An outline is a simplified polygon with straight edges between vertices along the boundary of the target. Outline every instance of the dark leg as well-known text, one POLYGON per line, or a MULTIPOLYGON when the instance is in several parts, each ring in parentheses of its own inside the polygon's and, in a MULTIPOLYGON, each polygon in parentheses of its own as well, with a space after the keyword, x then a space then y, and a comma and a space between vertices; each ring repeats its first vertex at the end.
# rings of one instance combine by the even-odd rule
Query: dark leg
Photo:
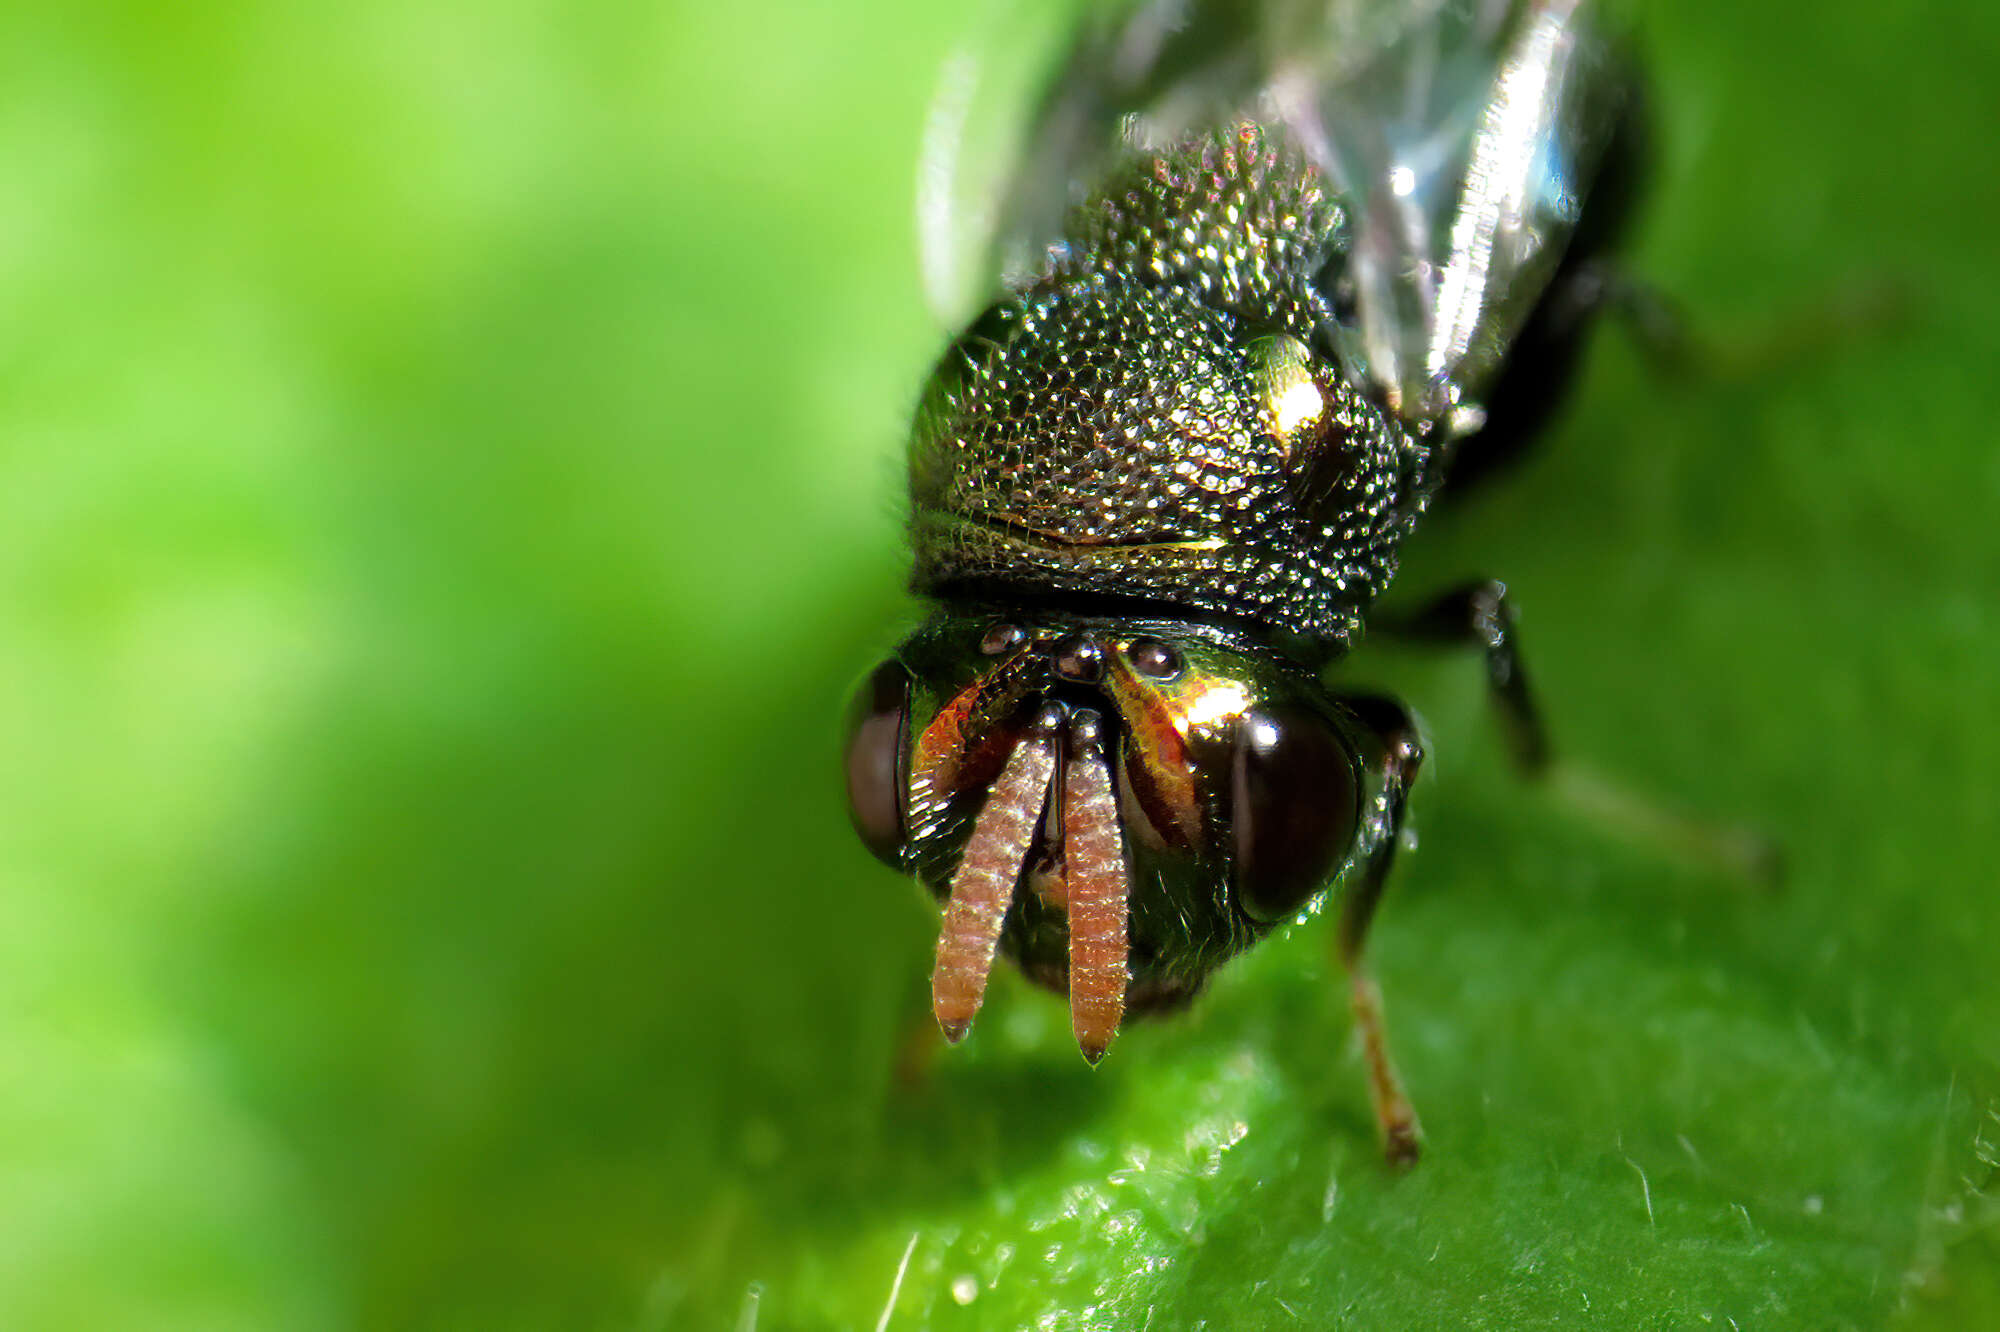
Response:
POLYGON ((1373 837, 1355 882, 1345 895, 1336 938, 1338 958, 1349 974, 1351 1006, 1368 1067, 1371 1097, 1390 1165, 1412 1165, 1419 1155, 1420 1125, 1388 1052, 1380 989, 1364 964, 1365 941, 1401 841, 1407 795, 1424 756, 1413 719, 1399 703, 1383 696, 1344 696, 1341 701, 1379 738, 1382 751, 1373 837))
POLYGON ((1417 641, 1483 649, 1488 680, 1514 762, 1526 776, 1544 777, 1550 765, 1550 749, 1547 733, 1521 663, 1514 628, 1514 613, 1504 584, 1496 580, 1484 580, 1457 587, 1406 618, 1380 614, 1370 623, 1374 630, 1417 641))
POLYGON ((1786 372, 1843 349, 1846 343, 1882 337, 1907 321, 1914 299, 1903 280, 1881 275, 1851 275, 1760 326, 1726 336, 1694 319, 1666 290, 1625 269, 1612 256, 1577 257, 1573 246, 1484 397, 1482 426, 1457 443, 1441 491, 1447 503, 1516 465, 1534 448, 1568 400, 1592 332, 1601 323, 1615 324, 1656 378, 1669 383, 1753 383, 1769 375, 1786 372))
MULTIPOLYGON (((1337 937, 1338 956, 1350 975, 1352 1007, 1368 1063, 1373 1100, 1388 1159, 1398 1166, 1415 1162, 1419 1148, 1419 1123, 1388 1055, 1380 990, 1363 963, 1365 940, 1400 844, 1408 792, 1424 757, 1417 728, 1407 709, 1391 698, 1367 695, 1341 699, 1378 740, 1381 753, 1374 839, 1344 904, 1337 937)), ((1551 765, 1548 738, 1519 657, 1505 585, 1494 579, 1458 586, 1412 615, 1400 619, 1378 615, 1374 627, 1412 640, 1482 648, 1490 687, 1517 767, 1530 776, 1542 776, 1551 765)))
POLYGON ((1547 421, 1564 386, 1560 380, 1550 387, 1549 361, 1558 364, 1560 374, 1573 374, 1587 330, 1601 320, 1616 322, 1651 371, 1665 380, 1752 381, 1825 354, 1845 341, 1890 330, 1906 316, 1911 298, 1900 281, 1879 275, 1850 277, 1761 327, 1727 339, 1698 326, 1668 292, 1607 258, 1593 257, 1561 272, 1542 301, 1524 336, 1515 342, 1500 381, 1490 398, 1486 427, 1470 439, 1487 447, 1524 445, 1547 421))
POLYGON ((1679 858, 1711 865, 1756 886, 1774 887, 1782 876, 1781 856, 1772 841, 1753 829, 1709 822, 1670 810, 1579 763, 1554 761, 1546 729, 1522 666, 1512 610, 1505 585, 1492 579, 1461 585, 1410 615, 1379 614, 1370 622, 1373 630, 1412 641, 1482 649, 1489 685, 1515 765, 1524 775, 1544 782, 1561 801, 1634 839, 1660 847, 1679 858))

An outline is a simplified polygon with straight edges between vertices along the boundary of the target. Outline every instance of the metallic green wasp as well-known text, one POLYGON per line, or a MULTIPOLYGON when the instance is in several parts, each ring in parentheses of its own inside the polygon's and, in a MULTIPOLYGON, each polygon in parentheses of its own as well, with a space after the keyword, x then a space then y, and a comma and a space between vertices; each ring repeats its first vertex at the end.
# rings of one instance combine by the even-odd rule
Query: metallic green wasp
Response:
MULTIPOLYGON (((1185 1004, 1221 963, 1341 889, 1339 938, 1388 1154, 1405 1161, 1417 1153, 1418 1124, 1387 1054, 1379 996, 1362 965, 1363 943, 1397 848, 1422 749, 1412 717, 1393 699, 1334 688, 1326 671, 1358 642, 1407 538, 1464 450, 1528 432, 1571 362, 1575 308, 1618 201, 1583 203, 1594 179, 1620 162, 1627 80, 1575 0, 1420 5, 1301 0, 1244 5, 1149 5, 1085 32, 995 189, 979 192, 977 94, 960 67, 934 122, 922 213, 928 275, 945 306, 977 275, 998 280, 931 376, 909 442, 915 585, 934 613, 861 687, 850 730, 846 773, 855 826, 876 856, 921 880, 945 905, 932 984, 936 1018, 954 1042, 971 1026, 997 953, 1069 1000, 1076 1040, 1095 1063, 1128 1016, 1185 1004)), ((1486 581, 1455 590, 1397 628, 1480 646, 1524 765, 1542 764, 1545 750, 1515 652, 1504 586, 1486 581)))

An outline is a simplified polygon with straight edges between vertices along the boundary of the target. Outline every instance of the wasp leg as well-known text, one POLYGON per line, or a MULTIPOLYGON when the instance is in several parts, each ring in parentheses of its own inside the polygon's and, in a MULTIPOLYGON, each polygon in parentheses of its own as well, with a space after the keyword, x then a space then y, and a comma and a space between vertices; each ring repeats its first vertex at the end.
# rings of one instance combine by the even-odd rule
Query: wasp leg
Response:
POLYGON ((1552 761, 1547 730, 1524 671, 1518 649, 1514 612, 1503 583, 1489 579, 1458 586, 1408 617, 1377 616, 1370 628, 1412 640, 1456 646, 1475 646, 1483 650, 1489 687, 1503 726, 1512 758, 1524 776, 1546 777, 1552 761))
POLYGON ((1356 880, 1345 895, 1336 940, 1338 958, 1349 975, 1351 1007, 1368 1068, 1371 1097, 1389 1164, 1401 1166, 1413 1165, 1419 1154, 1420 1128, 1416 1112, 1404 1090, 1388 1050, 1380 988, 1366 966, 1364 956, 1366 938, 1401 842, 1408 792, 1424 757, 1414 720, 1400 702, 1378 695, 1351 695, 1340 699, 1377 737, 1381 746, 1378 775, 1380 785, 1369 842, 1356 880))
MULTIPOLYGON (((1365 941, 1402 839, 1408 792, 1424 760, 1416 721, 1401 703, 1380 695, 1344 695, 1341 700, 1377 738, 1381 751, 1375 827, 1356 882, 1345 898, 1337 936, 1338 957, 1350 975, 1351 1003, 1369 1069, 1372 1096, 1388 1160, 1401 1166, 1414 1162, 1419 1152, 1419 1124, 1388 1053, 1380 990, 1364 964, 1365 941)), ((1456 587, 1407 618, 1378 617, 1374 627, 1419 641, 1483 648, 1488 680, 1515 763, 1525 774, 1541 778, 1550 768, 1550 747, 1546 730, 1518 655, 1513 612, 1503 583, 1487 579, 1456 587)))
POLYGON ((1488 579, 1459 586, 1406 617, 1378 616, 1370 628, 1414 641, 1482 648, 1489 685, 1515 765, 1525 776, 1541 781, 1561 802, 1636 841, 1652 844, 1676 857, 1706 865, 1760 888, 1775 887, 1783 877, 1782 853, 1769 838, 1755 829, 1705 820, 1672 810, 1579 762, 1554 760, 1547 731, 1521 663, 1513 610, 1504 583, 1488 579))

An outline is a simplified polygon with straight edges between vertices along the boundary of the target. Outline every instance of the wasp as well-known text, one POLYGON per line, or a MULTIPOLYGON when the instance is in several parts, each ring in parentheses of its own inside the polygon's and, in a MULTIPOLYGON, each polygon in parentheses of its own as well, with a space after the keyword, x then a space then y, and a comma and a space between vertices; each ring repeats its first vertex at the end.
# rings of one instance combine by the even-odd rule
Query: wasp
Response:
POLYGON ((1415 719, 1396 698, 1341 689, 1329 676, 1371 625, 1477 647, 1524 769, 1547 761, 1503 583, 1476 581, 1395 622, 1373 612, 1407 540, 1465 455, 1531 434, 1574 361, 1579 297, 1622 209, 1591 188, 1623 158, 1630 68, 1594 30, 1582 0, 1402 5, 1321 0, 1247 7, 1217 3, 1146 6, 1085 36, 1044 103, 978 245, 1002 285, 940 359, 922 396, 908 444, 913 582, 931 614, 860 686, 848 729, 844 768, 854 827, 877 858, 922 882, 944 906, 931 985, 936 1021, 953 1043, 974 1023, 997 955, 1068 1000, 1075 1041, 1094 1064, 1128 1018, 1186 1005, 1216 969, 1280 926, 1338 900, 1338 942, 1387 1157, 1405 1163, 1419 1153, 1419 1121, 1396 1073, 1363 947, 1403 835, 1409 791, 1425 755, 1415 719))

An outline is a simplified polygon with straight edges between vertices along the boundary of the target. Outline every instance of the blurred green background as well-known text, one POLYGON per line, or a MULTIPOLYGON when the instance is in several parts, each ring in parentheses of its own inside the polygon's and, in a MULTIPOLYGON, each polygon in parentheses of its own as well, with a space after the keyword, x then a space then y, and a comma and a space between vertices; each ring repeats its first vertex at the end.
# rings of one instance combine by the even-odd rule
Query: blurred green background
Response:
POLYGON ((1615 332, 1602 339, 1574 408, 1532 463, 1423 534, 1404 586, 1482 572, 1508 578, 1561 745, 1674 805, 1768 827, 1792 854, 1789 891, 1766 898, 1622 839, 1508 778, 1472 661, 1368 660, 1429 718, 1435 762, 1416 799, 1421 831, 1375 937, 1404 1068, 1431 1135, 1428 1160, 1402 1179, 1379 1168, 1358 1064, 1317 928, 1266 944, 1182 1020, 1131 1030, 1094 1073, 1076 1058, 1058 1005, 1002 980, 974 1038, 905 1090, 890 1067, 921 994, 934 913, 851 843, 833 765, 846 689, 908 622, 897 518, 900 433, 941 332, 919 299, 910 195, 921 114, 963 20, 947 6, 361 3, 349 6, 14 6, 0 20, 0 1317, 4 1327, 875 1328, 905 1260, 891 1327, 1960 1327, 2000 1324, 2000 834, 2000 453, 1994 439, 1996 11, 1686 3, 1648 20, 1665 157, 1635 265, 1744 346, 1803 312, 1826 334, 1740 372, 1666 383, 1615 332), (1848 294, 1900 282, 1903 317, 1843 318, 1848 294))

